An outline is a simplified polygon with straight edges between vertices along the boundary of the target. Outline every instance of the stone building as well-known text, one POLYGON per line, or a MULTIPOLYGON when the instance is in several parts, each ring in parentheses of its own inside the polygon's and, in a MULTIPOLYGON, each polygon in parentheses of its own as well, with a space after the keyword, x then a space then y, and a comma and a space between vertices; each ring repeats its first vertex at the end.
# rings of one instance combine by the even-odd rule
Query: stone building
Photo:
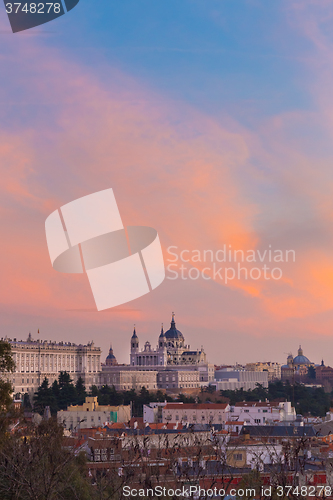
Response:
POLYGON ((158 340, 156 348, 152 348, 149 342, 145 342, 143 349, 139 348, 139 340, 135 327, 130 342, 130 365, 119 365, 111 346, 103 366, 100 361, 101 349, 92 342, 85 345, 68 342, 58 342, 35 340, 29 335, 26 341, 11 339, 5 339, 11 344, 13 356, 16 366, 15 373, 8 376, 14 387, 14 393, 34 393, 46 377, 51 385, 58 377, 60 371, 67 371, 74 382, 81 376, 87 388, 93 385, 100 387, 104 385, 114 386, 118 391, 134 389, 139 390, 145 386, 148 390, 167 389, 196 389, 214 379, 214 364, 208 363, 203 347, 196 350, 191 350, 190 346, 185 344, 184 336, 176 327, 175 319, 173 314, 169 331, 164 332, 162 327, 158 340))
POLYGON ((154 349, 149 342, 145 342, 143 349, 140 350, 139 343, 139 339, 135 328, 131 338, 130 361, 130 366, 134 368, 145 370, 151 370, 153 369, 158 371, 157 382, 157 387, 162 389, 181 388, 197 388, 203 385, 207 385, 210 381, 214 379, 214 365, 208 362, 203 347, 196 350, 191 350, 190 346, 185 344, 185 339, 183 333, 176 328, 175 318, 173 312, 170 329, 165 332, 162 325, 156 348, 154 349))
POLYGON ((69 373, 74 383, 81 376, 87 388, 94 384, 98 384, 101 367, 100 358, 102 350, 91 342, 86 345, 67 342, 55 342, 43 340, 34 340, 30 333, 26 341, 7 338, 3 339, 10 343, 16 368, 14 373, 7 375, 14 387, 14 393, 34 393, 46 377, 51 385, 58 377, 60 371, 65 371, 69 373))
POLYGON ((131 340, 131 345, 130 362, 131 366, 143 367, 152 366, 171 366, 188 365, 192 366, 197 365, 202 365, 207 364, 206 355, 203 349, 191 350, 189 345, 185 345, 185 340, 183 334, 177 329, 173 312, 170 329, 164 333, 163 326, 162 326, 156 349, 153 349, 148 341, 146 341, 142 350, 139 349, 139 340, 135 328, 131 340))
POLYGON ((117 391, 132 390, 130 389, 139 390, 144 387, 148 390, 157 390, 157 370, 139 370, 127 365, 102 365, 102 369, 100 373, 99 382, 98 386, 100 387, 104 385, 114 386, 117 391))
POLYGON ((268 382, 281 379, 281 367, 280 363, 274 362, 255 362, 253 363, 247 363, 244 368, 248 371, 250 371, 261 372, 266 371, 268 375, 268 382))

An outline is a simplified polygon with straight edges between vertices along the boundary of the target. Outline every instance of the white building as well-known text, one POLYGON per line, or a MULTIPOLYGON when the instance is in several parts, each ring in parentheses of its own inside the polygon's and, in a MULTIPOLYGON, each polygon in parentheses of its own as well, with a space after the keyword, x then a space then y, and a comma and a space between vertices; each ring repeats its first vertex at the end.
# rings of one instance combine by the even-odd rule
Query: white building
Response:
POLYGON ((60 371, 67 371, 75 383, 80 376, 87 387, 94 384, 98 384, 101 367, 100 359, 101 353, 101 349, 92 342, 85 345, 68 342, 55 342, 50 341, 34 340, 30 333, 26 341, 7 338, 3 339, 10 343, 15 364, 15 372, 7 375, 14 387, 14 393, 34 393, 46 377, 51 385, 58 377, 60 371))
POLYGON ((268 375, 268 382, 281 379, 281 364, 276 362, 256 362, 252 363, 248 363, 244 366, 247 371, 266 371, 268 375))
POLYGON ((163 402, 152 402, 147 405, 143 405, 143 419, 144 423, 162 423, 162 409, 166 406, 167 402, 163 402))
POLYGON ((290 402, 280 402, 280 403, 265 401, 267 402, 257 402, 253 401, 251 402, 239 402, 232 406, 230 406, 230 421, 235 421, 244 422, 244 425, 261 425, 276 422, 291 422, 296 420, 296 415, 295 408, 292 407, 290 402))
POLYGON ((196 403, 192 404, 178 403, 167 403, 162 410, 162 422, 179 422, 197 424, 224 424, 228 419, 228 414, 230 410, 229 404, 225 403, 221 404, 211 403, 205 403, 201 404, 196 403))
POLYGON ((257 384, 259 384, 266 388, 268 387, 268 372, 264 371, 249 371, 242 369, 235 369, 231 367, 227 367, 215 371, 215 380, 209 383, 210 385, 215 386, 216 390, 234 390, 243 388, 245 390, 251 390, 255 389, 257 384))

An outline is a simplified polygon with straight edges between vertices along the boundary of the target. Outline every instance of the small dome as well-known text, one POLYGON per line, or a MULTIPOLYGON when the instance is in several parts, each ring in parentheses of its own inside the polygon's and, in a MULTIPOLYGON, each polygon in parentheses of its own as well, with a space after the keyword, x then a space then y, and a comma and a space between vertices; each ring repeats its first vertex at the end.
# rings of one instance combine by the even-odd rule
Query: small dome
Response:
POLYGON ((106 365, 110 366, 114 366, 118 364, 117 361, 116 357, 114 356, 112 347, 110 347, 108 356, 106 358, 106 365))
POLYGON ((176 329, 176 325, 174 319, 174 314, 173 312, 171 324, 171 328, 167 331, 164 334, 167 339, 179 339, 184 340, 184 336, 183 335, 180 331, 176 329))

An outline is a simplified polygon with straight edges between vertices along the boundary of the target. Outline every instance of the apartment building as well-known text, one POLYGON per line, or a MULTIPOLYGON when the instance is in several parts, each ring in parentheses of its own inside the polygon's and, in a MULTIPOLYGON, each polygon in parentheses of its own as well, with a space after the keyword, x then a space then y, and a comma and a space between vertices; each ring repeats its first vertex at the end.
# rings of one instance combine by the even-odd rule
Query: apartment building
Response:
POLYGON ((175 403, 167 403, 162 410, 162 422, 184 422, 192 424, 224 424, 228 419, 228 414, 230 410, 230 406, 226 403, 221 404, 211 403, 195 404, 175 403))
POLYGON ((296 415, 295 408, 292 407, 290 402, 271 402, 267 401, 263 402, 249 401, 251 402, 239 402, 234 405, 230 406, 230 421, 235 421, 244 422, 244 425, 263 425, 268 423, 293 421, 296 420, 296 415))
POLYGON ((57 412, 58 421, 68 430, 81 429, 102 426, 111 422, 128 422, 131 417, 131 405, 125 405, 114 406, 108 405, 98 405, 98 397, 86 397, 84 405, 73 405, 68 407, 67 410, 61 410, 57 412))

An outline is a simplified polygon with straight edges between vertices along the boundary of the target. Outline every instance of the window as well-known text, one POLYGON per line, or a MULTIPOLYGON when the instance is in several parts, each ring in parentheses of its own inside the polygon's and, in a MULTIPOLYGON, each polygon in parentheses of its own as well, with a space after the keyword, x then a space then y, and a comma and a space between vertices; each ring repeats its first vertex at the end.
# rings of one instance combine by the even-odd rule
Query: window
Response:
POLYGON ((242 459, 243 458, 241 453, 235 453, 233 456, 234 460, 237 461, 241 461, 242 459))
POLYGON ((254 421, 256 424, 260 424, 261 422, 261 420, 259 419, 254 419, 254 421))
POLYGON ((180 420, 179 419, 179 415, 176 415, 175 418, 176 421, 180 420))
POLYGON ((264 408, 263 413, 267 413, 268 411, 269 410, 265 409, 264 408))
POLYGON ((244 409, 245 414, 246 413, 249 413, 249 409, 244 409))
POLYGON ((97 447, 94 451, 94 461, 100 461, 101 459, 100 449, 97 449, 97 447))

